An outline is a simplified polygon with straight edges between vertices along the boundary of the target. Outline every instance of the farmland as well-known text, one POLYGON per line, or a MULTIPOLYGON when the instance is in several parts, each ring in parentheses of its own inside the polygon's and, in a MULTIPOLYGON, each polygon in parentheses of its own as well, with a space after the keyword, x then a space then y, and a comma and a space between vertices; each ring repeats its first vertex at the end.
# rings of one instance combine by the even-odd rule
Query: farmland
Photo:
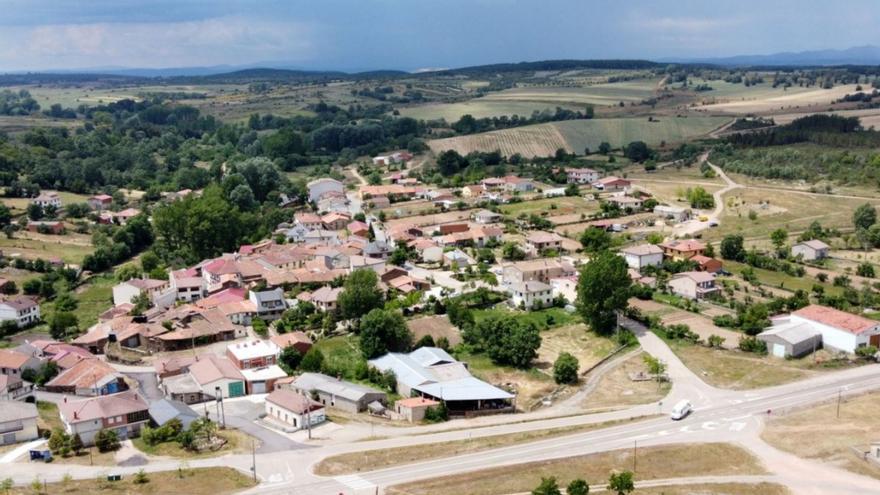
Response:
POLYGON ((486 98, 480 98, 458 103, 449 103, 431 104, 404 108, 399 111, 401 115, 422 120, 428 120, 443 119, 451 123, 457 121, 462 115, 469 114, 476 118, 494 117, 518 115, 528 117, 535 111, 552 110, 557 106, 576 110, 577 108, 564 104, 548 104, 540 101, 490 100, 486 98))
MULTIPOLYGON (((828 90, 815 87, 784 91, 780 89, 773 90, 769 85, 760 85, 749 88, 731 88, 728 97, 729 101, 706 104, 700 107, 700 111, 734 113, 738 114, 751 113, 768 113, 776 111, 784 111, 788 112, 807 107, 821 105, 828 105, 847 94, 856 93, 856 85, 840 85, 828 90)), ((718 81, 712 81, 708 84, 714 87, 718 81)), ((708 97, 711 92, 705 93, 708 97)))
POLYGON ((524 156, 549 156, 561 147, 570 152, 582 153, 585 148, 595 149, 603 142, 608 142, 613 146, 622 146, 632 141, 642 140, 650 144, 671 143, 693 138, 707 133, 729 121, 726 117, 662 117, 651 123, 647 119, 637 118, 576 120, 558 122, 430 141, 429 145, 434 152, 453 149, 464 155, 472 151, 492 151, 497 149, 507 156, 518 153, 524 156))
POLYGON ((491 94, 482 99, 489 101, 519 101, 542 102, 557 105, 569 104, 590 105, 618 105, 621 101, 625 103, 636 102, 652 97, 660 79, 638 79, 640 80, 590 85, 579 87, 536 87, 516 88, 491 94))

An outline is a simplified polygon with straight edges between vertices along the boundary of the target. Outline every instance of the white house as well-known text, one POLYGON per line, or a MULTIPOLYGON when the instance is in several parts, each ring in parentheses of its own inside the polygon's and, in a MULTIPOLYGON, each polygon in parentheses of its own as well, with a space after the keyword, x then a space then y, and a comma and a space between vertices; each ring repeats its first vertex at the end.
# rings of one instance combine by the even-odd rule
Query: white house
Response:
POLYGON ((568 183, 583 184, 591 184, 599 180, 600 176, 599 172, 588 168, 574 168, 566 170, 568 183))
POLYGON ((668 284, 672 292, 679 296, 695 300, 703 299, 711 296, 720 290, 715 284, 715 278, 713 274, 705 272, 689 271, 691 272, 681 272, 672 277, 668 284))
POLYGON ((658 205, 654 207, 653 212, 657 215, 665 219, 669 219, 675 222, 682 222, 688 220, 691 215, 691 210, 683 207, 663 205, 658 205))
POLYGON ((316 202, 324 195, 330 192, 344 194, 344 185, 340 181, 330 178, 322 178, 311 181, 307 185, 310 201, 316 202))
POLYGON ((31 200, 31 203, 41 206, 43 209, 49 206, 53 206, 57 209, 61 209, 62 203, 61 198, 57 192, 41 192, 39 195, 31 200))
POLYGON ((189 374, 197 384, 203 393, 213 397, 218 393, 224 397, 237 397, 245 395, 245 378, 240 371, 230 360, 213 354, 207 354, 198 357, 198 361, 189 366, 189 374))
POLYGON ((554 299, 557 297, 561 297, 570 303, 575 304, 577 297, 577 288, 578 276, 559 277, 550 279, 549 284, 551 288, 551 295, 554 299))
POLYGON ((37 425, 38 412, 35 404, 19 401, 10 401, 4 400, 0 402, 0 446, 33 440, 39 437, 37 425))
POLYGON ((279 389, 272 392, 266 397, 265 406, 267 416, 295 429, 304 429, 324 422, 326 418, 324 406, 308 397, 289 389, 279 389))
POLYGON ((65 398, 63 402, 59 404, 59 413, 69 435, 78 434, 85 445, 93 445, 96 434, 103 429, 112 430, 116 432, 120 440, 138 436, 141 430, 150 420, 148 403, 137 392, 130 391, 115 394, 100 396, 78 401, 69 401, 65 398))
POLYGON ((553 303, 552 287, 545 283, 537 281, 528 281, 526 282, 509 284, 508 289, 511 296, 510 302, 513 307, 524 307, 528 309, 539 307, 548 307, 553 303))
POLYGON ((14 320, 20 328, 35 324, 40 321, 41 316, 39 304, 34 300, 25 296, 18 296, 0 301, 0 321, 14 320))
POLYGON ((150 279, 130 279, 130 280, 122 282, 112 288, 114 305, 118 306, 122 304, 133 303, 135 298, 143 294, 147 295, 151 301, 158 299, 161 294, 169 287, 169 282, 164 280, 150 279))
POLYGON ((816 305, 811 305, 789 314, 789 321, 793 324, 806 323, 822 334, 822 347, 849 353, 854 353, 856 349, 869 345, 880 346, 880 321, 873 320, 843 311, 828 307, 816 305))
POLYGON ((791 249, 791 253, 794 258, 799 256, 804 260, 810 261, 823 259, 829 256, 830 246, 818 239, 812 239, 814 240, 804 241, 793 245, 791 249))
POLYGON ((658 266, 662 264, 663 260, 663 250, 658 246, 650 244, 643 244, 622 249, 621 251, 629 267, 638 270, 640 270, 648 266, 658 266))

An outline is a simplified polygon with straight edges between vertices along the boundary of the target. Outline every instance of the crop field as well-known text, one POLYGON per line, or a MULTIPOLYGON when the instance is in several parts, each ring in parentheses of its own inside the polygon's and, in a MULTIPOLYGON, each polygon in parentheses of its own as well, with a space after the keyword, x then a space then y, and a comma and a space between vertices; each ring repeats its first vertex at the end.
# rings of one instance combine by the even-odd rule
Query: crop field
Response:
POLYGON ((662 117, 653 123, 641 118, 574 120, 535 125, 430 141, 429 145, 434 152, 453 149, 462 154, 474 151, 489 151, 500 150, 502 154, 507 156, 517 153, 527 157, 552 155, 559 148, 582 154, 585 148, 595 149, 603 142, 608 142, 613 146, 622 146, 639 139, 653 145, 678 142, 703 135, 729 121, 728 117, 662 117))
POLYGON ((139 95, 146 93, 169 93, 174 92, 203 93, 210 97, 214 97, 246 90, 245 86, 237 85, 177 85, 169 86, 156 85, 152 86, 142 86, 111 88, 97 88, 89 86, 26 86, 10 88, 14 90, 27 89, 44 110, 57 103, 66 108, 75 108, 83 104, 91 106, 110 103, 126 99, 140 99, 139 95))
MULTIPOLYGON (((858 117, 863 127, 867 128, 874 127, 880 130, 880 109, 859 109, 857 110, 840 110, 832 112, 818 112, 818 113, 839 115, 845 117, 858 117)), ((781 125, 789 123, 794 120, 811 114, 813 113, 788 113, 784 114, 773 115, 772 117, 776 123, 781 125)))
MULTIPOLYGON (((830 89, 813 88, 789 88, 786 92, 779 89, 773 90, 771 86, 758 85, 750 88, 743 87, 743 92, 739 95, 734 91, 726 98, 730 101, 706 104, 698 107, 699 111, 734 113, 738 114, 749 113, 770 113, 776 111, 790 112, 796 109, 818 105, 827 105, 847 94, 855 93, 856 85, 840 85, 830 89)), ((711 100, 711 91, 702 96, 703 101, 711 100)), ((716 82, 712 80, 709 84, 714 87, 716 82)))
POLYGON ((571 196, 567 197, 549 198, 508 204, 500 207, 502 213, 515 217, 521 214, 541 214, 545 212, 549 212, 555 216, 561 215, 578 214, 582 213, 589 214, 599 210, 599 204, 595 201, 589 201, 582 197, 571 196))
POLYGON ((526 101, 550 103, 554 105, 571 104, 590 105, 618 105, 621 100, 625 103, 636 102, 652 97, 660 79, 641 79, 639 80, 588 85, 580 87, 524 87, 511 89, 489 94, 482 99, 489 101, 526 101))
POLYGON ((554 111, 556 106, 577 110, 574 106, 563 104, 550 104, 538 101, 498 101, 485 98, 478 98, 467 101, 456 103, 446 103, 430 104, 399 109, 401 115, 421 120, 431 120, 444 119, 447 123, 452 123, 460 119, 464 115, 469 114, 476 118, 496 117, 517 115, 523 117, 530 117, 534 111, 540 112, 546 110, 554 111))

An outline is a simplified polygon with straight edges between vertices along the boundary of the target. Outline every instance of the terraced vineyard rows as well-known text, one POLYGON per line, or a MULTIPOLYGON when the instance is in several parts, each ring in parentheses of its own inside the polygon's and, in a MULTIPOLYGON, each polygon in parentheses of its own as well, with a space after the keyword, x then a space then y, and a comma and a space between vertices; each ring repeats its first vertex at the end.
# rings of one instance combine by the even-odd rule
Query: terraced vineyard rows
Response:
POLYGON ((562 135, 556 127, 550 124, 537 125, 478 134, 430 141, 429 145, 435 153, 451 149, 464 155, 473 151, 487 151, 500 150, 503 155, 508 156, 518 153, 526 157, 545 156, 553 155, 558 148, 563 148, 570 152, 573 151, 568 145, 562 135))

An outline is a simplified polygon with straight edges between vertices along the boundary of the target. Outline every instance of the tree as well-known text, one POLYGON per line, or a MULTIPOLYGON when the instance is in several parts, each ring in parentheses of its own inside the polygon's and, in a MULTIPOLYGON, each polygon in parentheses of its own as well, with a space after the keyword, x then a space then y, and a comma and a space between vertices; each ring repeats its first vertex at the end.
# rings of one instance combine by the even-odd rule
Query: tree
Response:
POLYGON ((771 232, 770 237, 773 244, 776 248, 778 250, 787 242, 788 234, 786 230, 782 228, 779 228, 771 232))
POLYGON ((622 257, 610 252, 605 251, 596 256, 582 268, 578 282, 577 293, 577 306, 585 321, 598 333, 607 333, 613 330, 616 325, 617 313, 626 307, 630 291, 631 280, 628 274, 626 261, 622 257))
POLYGON ((412 336, 401 313, 395 311, 380 309, 374 309, 362 318, 360 326, 360 345, 362 353, 367 360, 386 354, 388 352, 403 352, 408 351, 412 343, 412 336))
POLYGON ((877 213, 875 207, 868 203, 865 203, 856 208, 853 214, 853 223, 857 230, 863 229, 867 230, 877 222, 877 213))
POLYGON ((767 327, 770 326, 769 313, 767 306, 763 304, 753 304, 748 306, 740 316, 741 324, 741 329, 748 335, 756 335, 761 332, 767 327))
POLYGON ((338 306, 341 316, 346 319, 359 319, 374 309, 382 307, 383 301, 383 295, 378 286, 378 278, 374 270, 363 269, 352 272, 348 277, 338 297, 338 306))
POLYGON ((323 353, 316 347, 312 347, 305 355, 302 359, 299 366, 301 370, 309 372, 320 372, 322 368, 324 360, 323 353))
POLYGON ((44 216, 44 212, 43 209, 40 205, 35 203, 32 203, 28 205, 26 210, 28 218, 33 221, 41 220, 44 216))
POLYGON ((687 198, 692 208, 704 209, 713 208, 715 204, 713 196, 700 186, 687 190, 687 198))
POLYGON ((599 144, 598 148, 598 152, 603 155, 607 155, 611 150, 611 147, 609 143, 604 141, 599 144))
POLYGON ((867 278, 875 278, 875 271, 874 267, 869 263, 865 262, 857 265, 856 275, 867 278))
POLYGON ((618 473, 612 473, 610 476, 608 486, 608 490, 614 492, 618 495, 625 495, 632 492, 635 488, 634 486, 633 473, 629 471, 623 471, 618 473))
POLYGON ((553 368, 554 379, 557 384, 572 384, 578 382, 578 377, 579 363, 576 357, 567 352, 561 352, 554 363, 553 368))
POLYGON ((146 273, 152 272, 154 270, 159 267, 161 260, 155 252, 151 251, 146 251, 141 255, 140 260, 142 271, 146 273))
POLYGON ((509 365, 521 368, 526 368, 537 355, 537 350, 541 344, 541 339, 538 328, 531 322, 512 315, 497 314, 489 316, 464 332, 464 339, 468 342, 473 343, 488 354, 491 360, 497 364, 509 365))
POLYGON ((532 491, 532 495, 562 495, 557 481, 555 477, 543 478, 543 476, 540 485, 532 491))
POLYGON ((652 153, 645 142, 641 141, 635 141, 629 143, 624 150, 624 156, 634 162, 640 163, 650 158, 652 153))
POLYGON ((587 482, 582 479, 578 478, 571 481, 567 487, 566 491, 566 495, 589 495, 589 486, 587 482))
POLYGON ((84 447, 83 441, 78 433, 76 433, 69 439, 69 448, 73 451, 75 455, 79 455, 80 452, 84 447))
POLYGON ((611 236, 603 228, 588 227, 581 235, 580 240, 585 252, 594 253, 607 249, 611 244, 611 236))
POLYGON ((516 244, 512 242, 506 242, 502 247, 502 257, 507 260, 516 261, 525 259, 526 253, 516 244))
POLYGON ((667 369, 667 365, 657 358, 648 354, 643 355, 643 360, 647 367, 650 374, 654 375, 657 382, 660 383, 667 369))
POLYGON ((120 441, 115 430, 102 429, 95 435, 95 444, 100 452, 108 452, 120 449, 120 441))
POLYGON ((49 438, 48 445, 49 449, 54 453, 59 453, 62 449, 62 448, 66 447, 69 440, 69 435, 65 431, 60 428, 52 428, 52 432, 49 438))
POLYGON ((10 224, 12 217, 10 209, 4 204, 0 203, 0 226, 4 227, 10 224))
POLYGON ((745 258, 745 251, 743 246, 744 240, 742 235, 727 235, 721 240, 720 251, 721 257, 728 260, 741 261, 745 258))
POLYGON ((580 189, 578 185, 574 183, 567 185, 564 191, 565 196, 571 196, 569 197, 579 196, 580 194, 580 189))
POLYGON ((296 370, 300 363, 303 359, 303 355, 294 346, 287 346, 282 351, 279 357, 279 364, 288 374, 292 374, 294 370, 296 370))
POLYGON ((78 324, 78 319, 72 312, 64 311, 55 311, 49 321, 50 333, 53 338, 59 340, 63 339, 69 332, 76 331, 78 324))
POLYGON ((440 153, 437 159, 437 166, 441 174, 447 177, 456 173, 466 164, 466 159, 454 150, 447 150, 440 153))

